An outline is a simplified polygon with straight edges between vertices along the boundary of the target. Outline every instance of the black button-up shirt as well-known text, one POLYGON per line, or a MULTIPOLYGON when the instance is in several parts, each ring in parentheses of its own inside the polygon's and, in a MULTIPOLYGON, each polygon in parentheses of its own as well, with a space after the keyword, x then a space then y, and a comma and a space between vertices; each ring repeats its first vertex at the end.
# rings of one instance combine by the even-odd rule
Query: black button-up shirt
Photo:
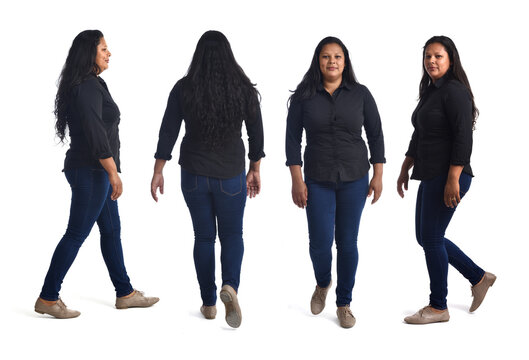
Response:
POLYGON ((118 107, 113 100, 103 79, 94 75, 89 77, 80 84, 72 88, 71 101, 68 108, 68 124, 70 139, 70 147, 66 154, 64 165, 65 170, 74 168, 87 167, 104 169, 98 160, 113 157, 119 172, 120 170, 120 155, 119 151, 120 145, 119 134, 120 112, 118 107))
MULTIPOLYGON (((233 177, 241 173, 245 168, 245 150, 240 131, 224 141, 221 150, 213 150, 202 141, 200 122, 188 116, 184 110, 181 80, 174 85, 169 97, 168 102, 159 133, 159 139, 155 159, 171 160, 171 154, 179 134, 182 119, 185 123, 185 135, 181 144, 179 164, 186 170, 193 174, 224 179, 233 177)), ((255 118, 244 119, 248 136, 249 152, 248 156, 250 160, 256 161, 265 156, 263 149, 264 145, 263 127, 260 108, 256 107, 255 118)))
POLYGON ((304 154, 304 168, 305 176, 317 181, 325 182, 354 181, 366 175, 370 167, 369 163, 385 163, 383 135, 380 118, 376 104, 369 90, 365 86, 358 84, 353 85, 343 84, 331 95, 320 85, 316 93, 312 98, 300 101, 293 101, 290 105, 287 119, 286 140, 286 165, 302 165, 301 154, 301 144, 303 128, 306 134, 306 146, 304 154), (367 146, 362 138, 362 125, 366 133, 371 157, 368 162, 367 146))
POLYGON ((412 123, 415 129, 406 155, 414 158, 414 165, 411 179, 424 180, 448 173, 450 165, 464 165, 463 172, 473 176, 470 164, 470 158, 472 150, 472 133, 473 129, 472 100, 469 92, 462 83, 454 79, 450 71, 430 86, 419 102, 412 116, 412 123))

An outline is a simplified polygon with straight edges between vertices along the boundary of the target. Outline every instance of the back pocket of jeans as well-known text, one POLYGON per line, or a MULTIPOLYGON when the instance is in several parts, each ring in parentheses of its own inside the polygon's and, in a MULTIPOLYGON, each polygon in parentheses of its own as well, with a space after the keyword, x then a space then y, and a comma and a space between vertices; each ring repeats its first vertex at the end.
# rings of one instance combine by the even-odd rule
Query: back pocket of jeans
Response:
POLYGON ((233 178, 227 179, 220 179, 220 188, 223 193, 230 196, 234 196, 242 192, 242 174, 239 175, 233 178))
POLYGON ((197 176, 184 171, 182 171, 181 174, 181 187, 183 191, 187 192, 191 192, 197 189, 198 185, 197 178, 197 176))

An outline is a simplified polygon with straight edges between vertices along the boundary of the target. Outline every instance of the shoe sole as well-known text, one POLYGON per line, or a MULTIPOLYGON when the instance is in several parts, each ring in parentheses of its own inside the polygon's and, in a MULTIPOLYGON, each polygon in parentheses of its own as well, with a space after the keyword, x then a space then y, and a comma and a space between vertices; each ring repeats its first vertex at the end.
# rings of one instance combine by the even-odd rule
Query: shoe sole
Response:
POLYGON ((68 319, 75 318, 79 316, 80 316, 80 312, 78 315, 67 317, 59 317, 51 314, 47 312, 42 311, 35 309, 34 308, 35 312, 36 312, 43 315, 49 315, 57 319, 68 319))
POLYGON ((238 303, 236 299, 233 299, 232 295, 227 291, 221 291, 220 294, 221 301, 224 303, 226 310, 226 315, 225 319, 229 326, 237 329, 240 325, 242 320, 242 317, 240 313, 240 309, 238 303))

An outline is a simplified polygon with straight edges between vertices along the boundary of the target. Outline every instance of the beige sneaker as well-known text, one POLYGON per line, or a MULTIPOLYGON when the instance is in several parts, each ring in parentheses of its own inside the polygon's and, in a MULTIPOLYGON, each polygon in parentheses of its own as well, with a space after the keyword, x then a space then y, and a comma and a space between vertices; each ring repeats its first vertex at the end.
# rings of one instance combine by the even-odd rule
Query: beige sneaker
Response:
POLYGON ((47 305, 42 302, 40 298, 38 298, 35 304, 35 311, 40 314, 48 314, 56 318, 61 319, 65 319, 78 317, 81 313, 79 311, 67 309, 67 306, 63 303, 60 297, 55 304, 51 305, 47 305))
POLYGON ((323 288, 322 288, 317 285, 311 299, 310 308, 311 306, 311 312, 315 315, 320 314, 323 310, 325 307, 325 303, 327 294, 332 285, 332 279, 331 281, 327 287, 323 288))
POLYGON ((234 328, 238 328, 242 321, 242 315, 235 290, 229 285, 223 285, 219 295, 221 300, 224 304, 226 309, 226 314, 225 318, 228 325, 234 328))
POLYGON ((349 305, 345 306, 339 307, 337 309, 337 316, 339 320, 340 324, 343 328, 350 328, 354 326, 356 322, 356 320, 351 311, 349 305))
POLYGON ((134 290, 134 295, 127 297, 120 297, 116 298, 116 302, 115 305, 117 309, 124 309, 136 307, 149 307, 153 305, 159 301, 159 297, 145 297, 143 292, 138 290, 134 290))
POLYGON ((471 306, 469 310, 470 312, 474 312, 481 304, 489 288, 496 282, 496 277, 493 273, 485 272, 484 276, 479 283, 471 287, 472 297, 473 295, 473 300, 471 306))
POLYGON ((200 309, 200 311, 206 319, 215 319, 217 312, 216 306, 215 305, 211 306, 202 305, 200 309))
POLYGON ((449 314, 448 309, 441 312, 435 311, 432 307, 428 305, 421 309, 413 315, 407 317, 403 320, 409 324, 426 324, 438 322, 447 322, 450 318, 449 314))

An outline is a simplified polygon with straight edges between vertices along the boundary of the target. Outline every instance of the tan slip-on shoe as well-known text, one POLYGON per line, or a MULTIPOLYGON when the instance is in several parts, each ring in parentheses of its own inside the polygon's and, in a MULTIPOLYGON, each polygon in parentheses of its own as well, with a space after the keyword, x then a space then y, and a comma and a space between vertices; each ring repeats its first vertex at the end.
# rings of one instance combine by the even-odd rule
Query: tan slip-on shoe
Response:
POLYGON ((441 312, 435 311, 432 307, 428 305, 421 309, 413 315, 405 317, 404 321, 409 324, 426 324, 438 322, 447 322, 450 318, 449 314, 448 309, 441 312))
POLYGON ((473 300, 468 312, 473 312, 478 309, 484 299, 485 295, 486 295, 488 290, 495 282, 497 277, 493 274, 486 271, 484 275, 479 283, 471 287, 471 289, 473 300))
POLYGON ((337 309, 337 316, 339 320, 340 324, 343 328, 350 328, 354 326, 356 322, 356 320, 351 311, 349 305, 345 306, 339 307, 337 309))
POLYGON ((135 289, 133 295, 128 297, 120 297, 116 298, 115 308, 120 309, 124 309, 136 307, 149 307, 153 305, 159 301, 159 297, 145 297, 143 292, 135 289))
POLYGON ((324 288, 320 287, 317 284, 311 299, 310 308, 311 306, 311 312, 315 315, 320 314, 323 310, 325 307, 325 303, 327 294, 332 285, 332 280, 331 280, 328 286, 324 288))
POLYGON ((40 314, 48 314, 56 318, 61 319, 65 319, 78 317, 81 313, 79 311, 73 310, 68 309, 66 305, 62 301, 60 297, 55 304, 51 305, 47 305, 42 302, 40 298, 38 298, 35 304, 35 311, 40 314))
POLYGON ((208 319, 215 319, 217 312, 216 306, 215 305, 211 306, 202 305, 200 309, 200 311, 205 318, 208 319))
POLYGON ((219 295, 221 300, 224 304, 226 309, 226 315, 225 317, 226 321, 230 327, 237 328, 239 327, 242 321, 242 315, 240 307, 238 302, 237 295, 236 291, 229 285, 223 285, 219 295))

